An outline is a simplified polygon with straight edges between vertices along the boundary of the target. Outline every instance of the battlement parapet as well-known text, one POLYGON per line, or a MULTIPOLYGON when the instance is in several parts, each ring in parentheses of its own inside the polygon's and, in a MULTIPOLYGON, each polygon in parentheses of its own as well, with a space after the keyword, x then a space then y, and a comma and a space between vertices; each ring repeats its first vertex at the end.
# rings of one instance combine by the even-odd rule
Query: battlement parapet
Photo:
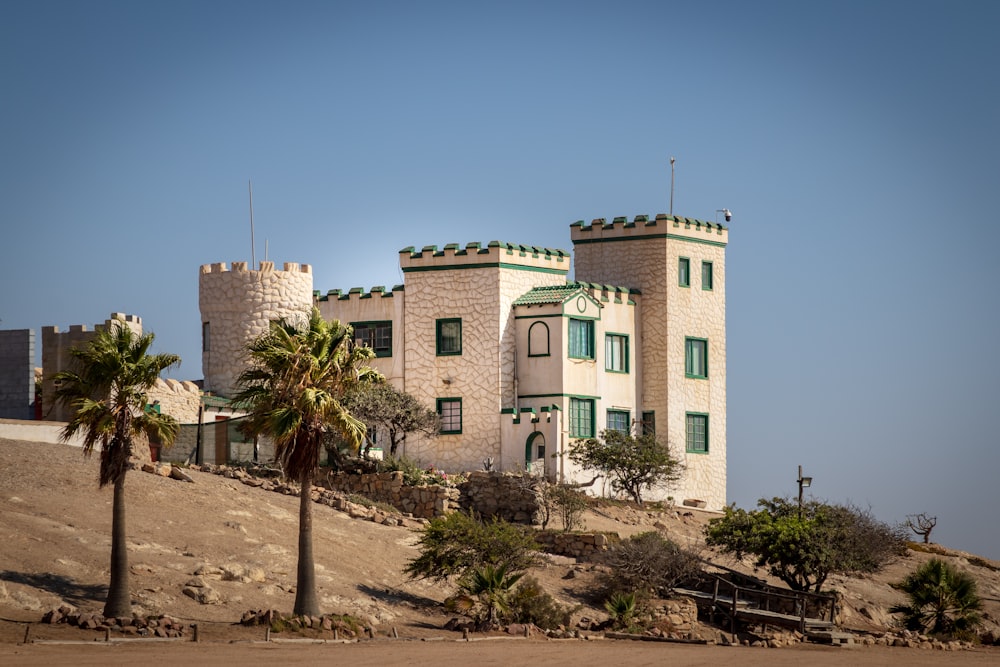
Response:
POLYGON ((609 223, 606 218, 597 218, 588 223, 581 220, 570 224, 571 238, 574 244, 618 240, 633 240, 651 238, 673 238, 725 246, 728 242, 728 228, 721 224, 689 218, 658 213, 652 220, 648 215, 637 215, 631 222, 625 217, 616 217, 609 223))
POLYGON ((112 312, 108 320, 101 324, 95 324, 89 329, 87 324, 80 324, 70 325, 67 332, 62 332, 58 326, 44 326, 41 328, 43 336, 49 335, 71 333, 93 333, 105 330, 109 328, 113 322, 117 321, 123 323, 137 333, 142 334, 142 320, 140 316, 116 312, 112 312))
MULTIPOLYGON (((248 262, 244 261, 233 261, 231 271, 228 264, 224 262, 200 265, 200 274, 235 273, 252 273, 256 272, 248 268, 248 262)), ((285 262, 283 265, 283 271, 293 273, 297 273, 312 274, 311 264, 302 264, 295 262, 285 262)), ((274 272, 275 270, 273 261, 261 261, 259 264, 259 272, 265 273, 274 272)))
POLYGON ((576 281, 575 283, 571 283, 579 286, 589 291, 592 296, 602 302, 607 303, 611 302, 619 304, 635 305, 635 301, 631 298, 634 295, 641 295, 641 291, 636 288, 580 281, 576 281))
POLYGON ((400 250, 400 265, 403 272, 438 270, 483 266, 484 267, 524 267, 529 269, 563 273, 568 273, 570 266, 570 255, 569 251, 497 241, 491 241, 485 245, 478 242, 469 243, 463 248, 459 243, 448 243, 440 251, 436 245, 429 245, 417 250, 412 246, 400 250))
POLYGON ((367 292, 361 287, 354 287, 345 292, 339 289, 333 289, 324 294, 319 291, 314 291, 314 297, 316 301, 324 302, 334 300, 369 299, 377 297, 382 298, 390 298, 394 296, 396 292, 404 292, 404 285, 394 285, 388 292, 384 286, 374 286, 367 292))

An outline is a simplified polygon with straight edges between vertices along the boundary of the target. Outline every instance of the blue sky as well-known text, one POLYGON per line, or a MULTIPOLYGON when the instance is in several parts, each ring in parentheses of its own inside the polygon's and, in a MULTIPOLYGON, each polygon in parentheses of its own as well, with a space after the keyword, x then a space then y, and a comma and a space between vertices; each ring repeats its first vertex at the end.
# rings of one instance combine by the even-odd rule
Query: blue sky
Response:
POLYGON ((197 278, 199 264, 251 259, 246 182, 253 178, 257 257, 312 264, 318 290, 401 283, 397 250, 407 246, 497 240, 570 249, 568 225, 576 220, 668 212, 670 155, 677 159, 674 213, 712 221, 723 206, 734 211, 727 257, 729 499, 746 508, 763 496, 794 494, 797 464, 813 477, 815 497, 867 506, 887 522, 921 511, 939 516, 934 538, 948 545, 1000 559, 1000 531, 995 530, 1000 444, 990 416, 998 407, 998 230, 992 198, 999 182, 997 2, 288 2, 5 2, 0 5, 0 328, 11 329, 103 322, 113 310, 138 314, 157 336, 157 349, 182 355, 179 379, 201 378, 197 278))

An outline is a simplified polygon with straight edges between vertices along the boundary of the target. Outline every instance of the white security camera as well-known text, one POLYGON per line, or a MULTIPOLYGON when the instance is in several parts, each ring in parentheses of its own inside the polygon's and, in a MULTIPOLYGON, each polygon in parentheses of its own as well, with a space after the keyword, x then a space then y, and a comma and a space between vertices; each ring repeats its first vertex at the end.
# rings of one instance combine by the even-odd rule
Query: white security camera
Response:
POLYGON ((728 209, 723 209, 724 217, 726 221, 726 222, 730 222, 732 218, 732 214, 730 210, 728 209))

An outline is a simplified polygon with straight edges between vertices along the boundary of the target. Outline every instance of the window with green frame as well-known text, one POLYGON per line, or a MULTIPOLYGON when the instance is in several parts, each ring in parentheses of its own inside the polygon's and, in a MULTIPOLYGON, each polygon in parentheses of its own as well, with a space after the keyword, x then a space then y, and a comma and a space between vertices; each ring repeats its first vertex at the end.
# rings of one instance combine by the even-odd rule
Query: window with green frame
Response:
POLYGON ((390 357, 392 353, 392 321, 375 321, 373 322, 360 322, 352 323, 357 343, 366 345, 376 353, 376 357, 390 357))
POLYGON ((702 290, 711 291, 713 288, 713 263, 710 261, 702 261, 702 267, 701 286, 702 290))
POLYGON ((619 431, 625 433, 630 433, 630 411, 608 409, 607 414, 607 429, 619 431))
POLYGON ((686 451, 692 453, 708 453, 709 449, 708 424, 709 415, 702 413, 689 413, 686 414, 686 451))
POLYGON ((685 341, 685 372, 687 377, 692 378, 708 378, 708 341, 705 339, 688 337, 685 341))
POLYGON ((448 318, 436 320, 436 352, 438 356, 455 355, 462 355, 462 322, 461 318, 448 318))
POLYGON ((569 435, 573 438, 589 438, 594 437, 595 426, 594 419, 594 399, 570 398, 570 431, 569 435))
POLYGON ((681 257, 678 263, 678 285, 682 287, 690 287, 690 262, 689 258, 681 257))
POLYGON ((568 354, 570 358, 587 359, 594 359, 595 354, 594 347, 594 324, 593 320, 586 320, 570 318, 568 323, 569 335, 569 339, 568 354))
POLYGON ((440 433, 445 434, 462 434, 462 398, 437 398, 437 412, 440 417, 440 433))
POLYGON ((641 432, 644 435, 655 435, 655 411, 642 411, 641 432))
POLYGON ((629 342, 628 335, 608 333, 605 339, 605 366, 607 371, 625 373, 629 373, 629 342))

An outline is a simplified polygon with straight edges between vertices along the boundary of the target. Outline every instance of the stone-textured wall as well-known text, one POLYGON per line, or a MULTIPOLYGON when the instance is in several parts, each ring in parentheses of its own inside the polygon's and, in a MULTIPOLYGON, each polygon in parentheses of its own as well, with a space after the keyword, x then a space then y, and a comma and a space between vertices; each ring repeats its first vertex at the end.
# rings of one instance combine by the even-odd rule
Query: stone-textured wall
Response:
POLYGON ((534 285, 564 282, 570 259, 564 252, 491 242, 485 247, 470 243, 464 250, 451 243, 442 251, 431 245, 418 252, 408 249, 400 252, 400 265, 406 276, 405 363, 405 390, 427 405, 435 406, 438 398, 462 398, 462 433, 444 434, 432 439, 415 437, 407 439, 405 455, 448 471, 478 469, 488 457, 501 466, 500 409, 512 405, 515 333, 511 303, 534 285), (458 355, 436 355, 436 321, 443 318, 462 318, 462 352, 458 355))
POLYGON ((534 540, 542 547, 544 552, 576 558, 577 560, 600 561, 611 543, 620 539, 616 534, 610 536, 603 533, 575 533, 546 530, 533 533, 534 540))
POLYGON ((623 285, 641 290, 639 345, 636 358, 642 374, 640 411, 655 411, 656 431, 664 438, 674 454, 683 457, 687 467, 684 477, 675 487, 650 494, 651 498, 668 496, 705 500, 711 509, 719 509, 726 504, 726 351, 725 328, 725 247, 728 242, 728 229, 711 223, 661 215, 652 220, 637 218, 633 223, 617 218, 612 224, 601 220, 589 224, 575 223, 571 228, 578 280, 623 285), (685 377, 685 337, 706 338, 709 342, 708 379, 694 379, 685 377), (709 414, 709 452, 705 454, 685 453, 687 411, 709 414), (690 287, 678 286, 678 258, 690 259, 690 287), (701 284, 701 261, 713 262, 713 290, 703 290, 701 284))
POLYGON ((379 502, 384 502, 404 512, 419 518, 431 518, 444 515, 458 508, 459 489, 435 485, 406 486, 403 482, 403 472, 396 472, 360 474, 336 473, 325 478, 322 482, 332 490, 347 494, 358 494, 379 502))
POLYGON ((0 418, 29 420, 34 418, 35 384, 34 380, 35 336, 34 329, 0 331, 0 418))
POLYGON ((267 330, 270 321, 282 318, 292 319, 306 315, 313 305, 313 279, 309 264, 285 263, 284 270, 275 270, 273 261, 261 261, 259 270, 248 270, 246 262, 233 262, 231 271, 224 262, 201 266, 199 277, 199 301, 202 323, 203 339, 202 368, 204 376, 205 390, 227 397, 232 396, 236 379, 245 367, 245 347, 252 340, 267 330), (204 341, 205 323, 208 323, 208 341, 204 341))
POLYGON ((484 517, 498 517, 510 522, 529 524, 541 524, 542 503, 538 493, 538 479, 520 474, 477 471, 470 473, 468 479, 458 486, 461 492, 458 505, 465 511, 471 510, 484 517))
POLYGON ((46 326, 42 328, 43 400, 43 419, 55 421, 67 421, 71 415, 70 408, 54 402, 55 388, 53 377, 61 371, 72 370, 70 350, 75 348, 80 349, 89 344, 97 332, 111 326, 113 321, 122 323, 138 335, 143 333, 141 317, 116 312, 102 325, 98 324, 90 331, 86 325, 71 325, 68 332, 61 332, 57 326, 46 326))
POLYGON ((181 424, 197 423, 202 390, 193 382, 159 378, 156 383, 147 394, 147 398, 150 403, 158 400, 160 407, 160 413, 172 416, 181 424))

